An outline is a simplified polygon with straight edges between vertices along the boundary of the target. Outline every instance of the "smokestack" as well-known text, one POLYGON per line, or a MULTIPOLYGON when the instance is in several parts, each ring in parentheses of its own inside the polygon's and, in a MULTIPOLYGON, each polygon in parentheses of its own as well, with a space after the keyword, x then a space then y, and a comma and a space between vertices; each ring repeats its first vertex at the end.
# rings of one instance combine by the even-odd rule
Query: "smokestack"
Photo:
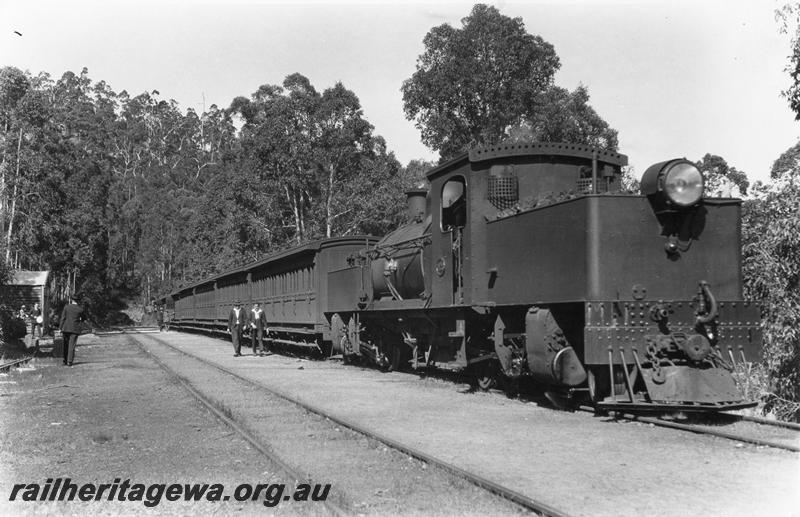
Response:
POLYGON ((407 197, 407 216, 410 221, 414 222, 423 220, 425 216, 426 200, 427 190, 423 189, 414 189, 406 192, 405 193, 407 197))

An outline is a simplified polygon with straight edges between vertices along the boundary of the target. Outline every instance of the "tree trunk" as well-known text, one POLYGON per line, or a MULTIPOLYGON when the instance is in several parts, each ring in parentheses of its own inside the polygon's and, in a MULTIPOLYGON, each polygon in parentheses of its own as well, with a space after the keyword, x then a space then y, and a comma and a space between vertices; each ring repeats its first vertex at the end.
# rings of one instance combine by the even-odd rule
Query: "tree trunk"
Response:
POLYGON ((326 210, 325 214, 326 220, 326 237, 330 238, 332 235, 332 223, 333 223, 331 211, 333 194, 333 190, 335 175, 335 168, 333 164, 330 164, 328 172, 328 190, 326 194, 326 210))
POLYGON ((305 210, 305 205, 303 196, 302 192, 296 193, 299 216, 300 229, 300 233, 298 236, 298 243, 301 243, 304 238, 306 234, 305 220, 304 216, 305 210))
MULTIPOLYGON (((5 231, 5 226, 7 205, 6 198, 6 170, 7 166, 6 151, 6 147, 3 145, 2 154, 2 158, 0 158, 0 231, 5 231)), ((6 123, 4 127, 4 133, 7 134, 9 130, 8 123, 6 123)))
POLYGON ((10 259, 10 249, 16 205, 19 180, 19 174, 21 157, 20 157, 22 137, 22 128, 20 128, 19 133, 17 151, 17 162, 16 166, 14 186, 12 195, 11 208, 8 220, 8 229, 6 239, 6 255, 5 259, 7 265, 10 259))
POLYGON ((301 207, 299 206, 297 197, 293 189, 290 189, 288 185, 284 186, 286 196, 292 210, 294 218, 295 228, 296 234, 295 238, 298 244, 302 241, 302 233, 303 233, 301 217, 301 207))

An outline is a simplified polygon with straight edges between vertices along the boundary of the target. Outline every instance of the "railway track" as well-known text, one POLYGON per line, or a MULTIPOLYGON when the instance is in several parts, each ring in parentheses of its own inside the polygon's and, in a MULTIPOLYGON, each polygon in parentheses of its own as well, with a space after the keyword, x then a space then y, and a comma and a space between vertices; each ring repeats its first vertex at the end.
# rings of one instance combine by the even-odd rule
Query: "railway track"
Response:
MULTIPOLYGON (((705 416, 705 420, 693 422, 681 422, 620 412, 611 412, 616 419, 637 422, 699 434, 717 437, 754 445, 780 449, 796 452, 800 452, 800 425, 786 422, 773 421, 755 417, 751 417, 729 414, 719 414, 714 417, 705 416), (723 425, 726 429, 720 429, 723 425)), ((580 410, 594 413, 594 408, 582 406, 580 410)))
POLYGON ((18 367, 25 364, 34 358, 32 357, 23 358, 11 361, 5 362, 0 365, 0 373, 6 372, 15 367, 18 367))
MULTIPOLYGON (((719 413, 715 421, 690 423, 680 422, 622 412, 611 412, 617 419, 651 424, 657 426, 727 439, 743 443, 792 451, 800 453, 800 424, 769 420, 756 417, 719 413), (763 431, 764 428, 775 428, 781 431, 767 432, 763 431), (725 429, 719 428, 725 425, 725 429)), ((434 463, 422 457, 424 454, 418 451, 403 449, 401 444, 393 444, 391 439, 376 437, 374 438, 413 457, 434 463)), ((338 422, 323 411, 317 411, 285 394, 279 393, 264 386, 260 387, 318 414, 338 422)), ((252 382, 225 368, 196 357, 181 350, 175 349, 182 353, 248 382, 252 382)), ((126 331, 137 333, 153 333, 152 329, 142 329, 134 328, 126 331)), ((367 431, 352 427, 345 422, 338 423, 366 435, 367 431)), ((442 468, 467 479, 464 475, 454 472, 457 467, 449 466, 442 468)), ((581 410, 593 413, 596 409, 582 405, 581 410)), ((158 340, 167 346, 171 346, 158 340)))
MULTIPOLYGON (((568 514, 504 486, 412 447, 372 431, 354 422, 333 415, 320 408, 297 399, 288 394, 241 375, 225 367, 189 353, 153 335, 146 335, 145 338, 173 351, 226 374, 238 380, 293 404, 309 412, 331 421, 368 439, 373 440, 410 457, 439 468, 478 487, 505 499, 537 515, 545 517, 567 517, 568 514)), ((161 361, 146 349, 144 350, 164 369, 172 375, 217 416, 240 434, 258 450, 272 459, 268 449, 234 421, 228 417, 208 399, 198 392, 186 381, 173 372, 161 361)), ((346 515, 352 513, 346 509, 338 507, 330 510, 337 515, 346 515)), ((125 333, 140 334, 137 330, 129 329, 125 333)), ((278 459, 278 464, 285 465, 282 461, 278 459)), ((292 469, 287 465, 287 474, 292 469)), ((304 475, 297 479, 305 479, 304 475)))
POLYGON ((739 415, 739 420, 754 422, 776 427, 781 427, 800 431, 800 424, 796 423, 780 421, 776 420, 771 420, 759 417, 755 417, 744 415, 739 415))
MULTIPOLYGON (((226 414, 223 408, 204 395, 155 355, 145 348, 140 346, 147 355, 174 380, 182 386, 199 402, 217 418, 238 434, 256 450, 281 469, 285 474, 296 482, 313 483, 310 478, 285 462, 271 451, 250 432, 243 427, 235 420, 226 414)), ((353 513, 331 500, 327 499, 321 502, 333 516, 346 516, 353 513)), ((159 340, 160 344, 179 352, 183 352, 159 340)), ((128 330, 123 333, 143 333, 138 330, 128 330)))

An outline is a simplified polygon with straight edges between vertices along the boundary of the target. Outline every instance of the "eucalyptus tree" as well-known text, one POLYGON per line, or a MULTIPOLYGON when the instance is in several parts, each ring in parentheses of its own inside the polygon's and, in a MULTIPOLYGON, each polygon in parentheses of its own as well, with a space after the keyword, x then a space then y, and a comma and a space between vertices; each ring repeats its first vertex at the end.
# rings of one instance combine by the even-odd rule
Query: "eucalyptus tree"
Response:
POLYGON ((373 126, 365 119, 358 99, 354 93, 338 83, 324 91, 319 100, 314 116, 317 136, 314 147, 314 159, 321 198, 321 229, 326 237, 364 231, 362 221, 374 217, 399 203, 399 199, 376 203, 375 194, 393 183, 400 165, 388 150, 382 137, 373 135, 373 126))
POLYGON ((799 142, 787 150, 777 159, 776 159, 771 168, 770 175, 771 179, 777 179, 787 175, 796 175, 796 172, 800 170, 800 142, 799 142))
POLYGON ((0 71, 0 226, 3 233, 5 263, 10 263, 16 221, 19 205, 27 193, 26 191, 39 159, 33 148, 36 144, 35 140, 40 140, 40 132, 48 117, 46 104, 41 93, 34 88, 30 77, 17 68, 4 66, 0 71))
POLYGON ((305 92, 296 87, 293 97, 286 96, 284 88, 276 85, 262 85, 250 98, 236 97, 229 108, 231 113, 240 116, 244 123, 240 135, 241 152, 239 156, 240 170, 260 184, 270 200, 263 200, 262 206, 277 205, 277 209, 270 214, 273 218, 273 232, 279 235, 278 242, 293 238, 299 243, 305 239, 309 209, 312 199, 310 132, 303 109, 304 99, 317 93, 313 90, 305 92))
POLYGON ((796 120, 800 120, 800 2, 794 1, 785 3, 781 8, 776 10, 776 17, 780 24, 780 31, 791 36, 791 53, 789 56, 789 63, 786 67, 786 71, 789 75, 791 80, 791 84, 782 94, 787 100, 791 109, 795 114, 796 120))
POLYGON ((263 204, 277 210, 279 217, 274 228, 282 233, 276 242, 290 239, 297 243, 319 236, 332 236, 355 231, 359 226, 364 207, 370 204, 369 196, 361 198, 359 189, 372 189, 395 174, 398 166, 392 154, 387 152, 384 141, 373 134, 373 126, 366 121, 357 96, 340 83, 319 93, 305 76, 293 73, 286 78, 282 86, 264 85, 249 98, 239 97, 233 101, 229 110, 243 119, 241 142, 243 170, 251 171, 250 176, 258 178, 266 193, 272 194, 263 204))
POLYGON ((721 191, 731 191, 729 187, 734 186, 737 188, 741 196, 746 195, 748 191, 749 183, 746 173, 728 165, 725 159, 719 156, 708 153, 699 161, 696 164, 699 170, 703 173, 706 184, 706 191, 719 194, 724 193, 721 191), (726 189, 725 183, 729 184, 726 189))
POLYGON ((744 202, 742 227, 743 239, 742 259, 745 295, 762 304, 762 327, 764 331, 764 349, 763 358, 769 372, 770 384, 766 386, 768 406, 781 418, 797 421, 800 417, 800 209, 800 160, 797 155, 799 144, 788 150, 776 161, 772 171, 772 182, 765 184, 757 182, 751 190, 751 198, 744 202))
POLYGON ((405 115, 420 129, 423 143, 432 149, 439 151, 443 161, 474 145, 492 143, 511 138, 544 140, 563 139, 589 143, 612 149, 617 145, 616 133, 588 104, 588 93, 585 87, 578 87, 573 93, 554 85, 554 77, 560 66, 560 61, 552 45, 539 36, 528 33, 521 18, 512 18, 502 15, 495 7, 477 4, 463 21, 460 29, 445 24, 432 28, 424 38, 425 51, 418 59, 415 73, 402 86, 405 115))
MULTIPOLYGON (((187 268, 197 260, 185 252, 187 248, 193 249, 203 233, 219 231, 220 220, 192 228, 186 214, 198 209, 196 200, 203 199, 204 206, 214 206, 216 192, 207 192, 209 184, 225 170, 224 156, 235 147, 235 128, 226 112, 213 104, 206 113, 199 114, 190 109, 183 113, 175 101, 160 100, 157 90, 124 100, 120 116, 120 129, 114 142, 118 165, 115 176, 121 195, 120 218, 127 231, 119 234, 124 241, 123 250, 131 249, 133 260, 127 260, 127 266, 141 282, 143 291, 163 292, 171 288, 176 279, 185 277, 187 268)), ((200 252, 198 256, 204 266, 218 262, 214 255, 200 252)))

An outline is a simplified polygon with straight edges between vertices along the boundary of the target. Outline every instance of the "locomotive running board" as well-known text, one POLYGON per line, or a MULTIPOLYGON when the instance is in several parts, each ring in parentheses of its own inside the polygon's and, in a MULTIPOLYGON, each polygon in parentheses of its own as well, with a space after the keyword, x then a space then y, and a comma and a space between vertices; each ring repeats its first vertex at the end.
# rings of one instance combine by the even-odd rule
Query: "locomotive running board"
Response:
POLYGON ((641 402, 605 401, 596 403, 597 408, 607 411, 623 411, 628 412, 633 411, 638 412, 642 411, 651 412, 697 412, 724 411, 750 408, 756 406, 758 402, 750 401, 710 404, 672 403, 641 402))

